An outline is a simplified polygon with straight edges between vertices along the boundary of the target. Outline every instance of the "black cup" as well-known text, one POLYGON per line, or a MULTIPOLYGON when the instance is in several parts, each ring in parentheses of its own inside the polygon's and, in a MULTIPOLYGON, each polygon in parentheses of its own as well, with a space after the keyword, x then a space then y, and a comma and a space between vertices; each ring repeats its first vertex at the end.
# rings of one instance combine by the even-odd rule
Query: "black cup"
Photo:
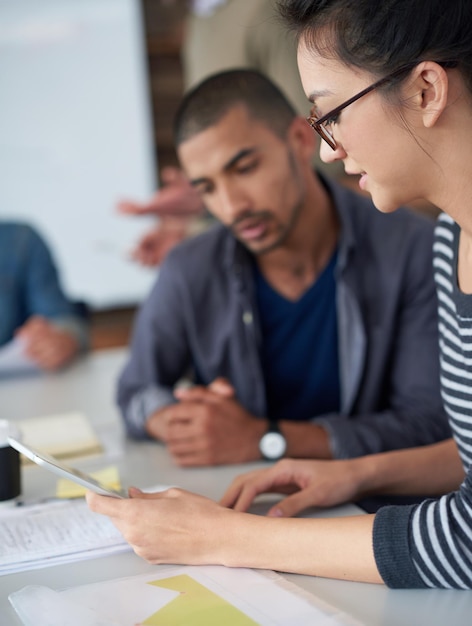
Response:
POLYGON ((13 436, 18 434, 7 420, 0 420, 0 503, 13 499, 20 495, 21 491, 20 460, 20 454, 8 444, 8 436, 13 436))

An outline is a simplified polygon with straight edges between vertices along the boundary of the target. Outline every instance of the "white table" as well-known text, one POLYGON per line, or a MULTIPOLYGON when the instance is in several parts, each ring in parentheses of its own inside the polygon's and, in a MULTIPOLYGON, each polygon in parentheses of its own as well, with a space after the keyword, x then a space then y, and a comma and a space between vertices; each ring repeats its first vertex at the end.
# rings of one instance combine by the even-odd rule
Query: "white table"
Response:
MULTIPOLYGON (((111 462, 118 466, 123 482, 127 485, 148 486, 154 484, 174 484, 214 498, 219 498, 235 475, 259 466, 259 464, 185 470, 175 467, 165 449, 159 444, 128 441, 125 437, 114 401, 115 381, 126 357, 126 352, 120 348, 93 353, 59 374, 0 381, 0 417, 14 420, 34 416, 80 410, 89 417, 106 446, 110 459, 96 458, 74 464, 90 471, 111 462)), ((381 586, 294 575, 286 575, 288 579, 330 604, 351 615, 364 624, 374 626, 445 626, 469 626, 472 622, 472 592, 428 590, 393 591, 381 586)), ((19 573, 0 577, 0 626, 17 625, 21 623, 7 600, 9 594, 27 585, 40 584, 56 589, 136 574, 145 574, 155 569, 130 552, 113 556, 19 573)), ((53 495, 56 483, 55 476, 37 466, 23 468, 23 495, 27 498, 38 498, 53 495)), ((349 505, 333 513, 346 514, 357 510, 349 505)))

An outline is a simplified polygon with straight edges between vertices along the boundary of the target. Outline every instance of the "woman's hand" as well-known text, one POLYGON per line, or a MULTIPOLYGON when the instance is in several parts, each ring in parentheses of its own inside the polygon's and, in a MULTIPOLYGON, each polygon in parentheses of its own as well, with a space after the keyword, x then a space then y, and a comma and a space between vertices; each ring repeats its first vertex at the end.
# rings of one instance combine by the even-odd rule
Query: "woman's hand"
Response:
POLYGON ((156 493, 144 493, 137 489, 130 488, 130 499, 119 499, 87 492, 87 503, 92 511, 108 516, 137 554, 151 563, 200 564, 218 564, 222 562, 220 552, 228 526, 227 519, 235 516, 234 512, 225 509, 210 499, 175 488, 156 493))
POLYGON ((268 515, 274 517, 290 517, 311 506, 328 507, 355 500, 360 496, 361 476, 358 470, 361 466, 358 460, 334 461, 315 461, 283 459, 268 469, 254 471, 237 477, 227 490, 220 502, 223 506, 232 508, 236 511, 246 511, 258 494, 272 493, 291 494, 270 508, 268 515))
MULTIPOLYGON (((108 516, 139 556, 154 564, 167 563, 196 565, 211 564, 232 567, 249 567, 369 582, 381 582, 373 554, 372 543, 373 516, 363 515, 333 519, 278 519, 238 512, 225 508, 206 498, 175 488, 149 495, 130 488, 130 499, 119 499, 87 492, 87 501, 91 510, 108 516)), ((292 502, 291 507, 285 507, 283 514, 290 515, 310 504, 318 504, 316 476, 323 467, 329 475, 331 467, 339 477, 339 483, 344 484, 342 468, 348 466, 348 462, 287 461, 279 463, 271 469, 238 479, 223 500, 235 502, 235 507, 242 508, 244 485, 253 484, 252 493, 296 487, 298 492, 282 501, 281 506, 292 502), (304 495, 297 501, 291 500, 298 495, 304 495)), ((325 503, 342 502, 343 498, 325 498, 325 503)))

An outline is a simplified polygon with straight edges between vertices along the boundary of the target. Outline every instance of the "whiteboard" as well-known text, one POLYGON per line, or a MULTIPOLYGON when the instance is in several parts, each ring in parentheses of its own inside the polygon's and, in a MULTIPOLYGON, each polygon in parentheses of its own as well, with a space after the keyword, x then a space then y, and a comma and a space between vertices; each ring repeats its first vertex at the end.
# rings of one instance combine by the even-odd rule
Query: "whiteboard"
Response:
POLYGON ((154 191, 156 166, 143 24, 139 0, 0 0, 0 219, 27 220, 40 231, 50 245, 60 270, 62 284, 69 297, 86 301, 94 309, 133 305, 142 300, 154 280, 155 272, 141 267, 129 260, 129 252, 138 238, 150 226, 146 218, 126 217, 117 214, 116 202, 123 197, 145 199, 154 191))

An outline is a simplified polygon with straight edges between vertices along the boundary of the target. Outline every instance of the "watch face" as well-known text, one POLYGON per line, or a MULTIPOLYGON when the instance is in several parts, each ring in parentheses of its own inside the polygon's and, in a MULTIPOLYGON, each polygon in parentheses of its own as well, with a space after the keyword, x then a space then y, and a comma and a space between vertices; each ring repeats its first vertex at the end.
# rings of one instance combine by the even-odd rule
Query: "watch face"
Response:
POLYGON ((285 452, 286 448, 286 441, 282 434, 278 432, 268 432, 261 438, 260 443, 260 449, 263 456, 268 459, 278 459, 282 457, 285 452))

